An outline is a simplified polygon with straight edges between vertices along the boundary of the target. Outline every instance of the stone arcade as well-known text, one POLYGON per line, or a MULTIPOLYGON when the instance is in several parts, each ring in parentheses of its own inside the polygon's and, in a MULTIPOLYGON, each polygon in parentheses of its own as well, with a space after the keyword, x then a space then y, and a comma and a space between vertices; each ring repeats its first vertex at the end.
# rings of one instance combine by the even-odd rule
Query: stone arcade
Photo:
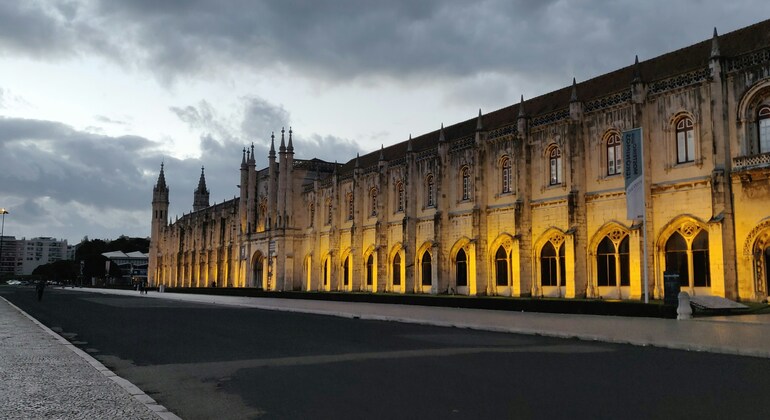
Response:
POLYGON ((651 297, 662 297, 664 270, 679 271, 682 289, 692 294, 758 301, 767 298, 770 276, 770 20, 721 36, 715 31, 711 39, 580 83, 488 113, 355 158, 343 164, 295 159, 291 131, 281 131, 277 157, 273 138, 267 168, 257 170, 253 148, 243 151, 240 169, 240 197, 210 207, 203 172, 194 197, 194 211, 170 222, 168 194, 163 165, 154 189, 149 278, 151 284, 178 287, 254 287, 272 290, 336 291, 641 299, 643 295, 643 226, 626 219, 621 132, 642 127, 649 284, 651 297))

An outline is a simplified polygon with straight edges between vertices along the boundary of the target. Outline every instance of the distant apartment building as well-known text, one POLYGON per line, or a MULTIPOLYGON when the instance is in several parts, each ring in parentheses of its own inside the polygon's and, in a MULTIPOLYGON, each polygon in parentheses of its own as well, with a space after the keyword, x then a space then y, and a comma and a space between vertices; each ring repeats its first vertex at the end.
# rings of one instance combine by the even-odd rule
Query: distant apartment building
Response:
POLYGON ((13 236, 3 236, 0 242, 0 277, 10 275, 16 275, 21 274, 21 262, 18 257, 18 240, 13 236))
POLYGON ((39 237, 28 239, 25 238, 17 239, 13 236, 4 236, 2 243, 2 253, 0 256, 0 275, 29 275, 39 266, 61 260, 73 259, 74 253, 68 245, 66 240, 61 240, 49 237, 39 237))

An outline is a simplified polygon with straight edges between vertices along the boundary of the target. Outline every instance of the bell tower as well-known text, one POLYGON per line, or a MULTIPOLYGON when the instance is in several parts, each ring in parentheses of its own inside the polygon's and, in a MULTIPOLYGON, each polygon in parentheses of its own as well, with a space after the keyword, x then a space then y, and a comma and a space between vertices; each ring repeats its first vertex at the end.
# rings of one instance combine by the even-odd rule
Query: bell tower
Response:
POLYGON ((162 231, 168 225, 169 189, 166 184, 164 172, 164 164, 161 162, 161 168, 157 182, 153 189, 152 210, 151 232, 149 253, 148 280, 149 285, 158 285, 161 278, 158 257, 160 253, 160 245, 159 243, 162 231))

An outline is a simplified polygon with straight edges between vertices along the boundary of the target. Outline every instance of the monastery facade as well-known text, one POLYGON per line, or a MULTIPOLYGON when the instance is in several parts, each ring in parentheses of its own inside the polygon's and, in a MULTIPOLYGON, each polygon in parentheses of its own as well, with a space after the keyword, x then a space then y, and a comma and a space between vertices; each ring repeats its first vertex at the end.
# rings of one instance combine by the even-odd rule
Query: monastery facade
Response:
POLYGON ((268 290, 288 290, 643 299, 645 263, 651 299, 663 297, 663 272, 678 272, 682 290, 697 295, 713 295, 748 301, 766 300, 770 286, 770 20, 708 40, 583 82, 516 104, 419 136, 343 163, 295 159, 291 130, 281 133, 277 155, 273 138, 267 168, 256 169, 253 147, 241 154, 239 197, 210 207, 203 172, 194 195, 193 211, 171 222, 163 165, 153 193, 149 283, 174 287, 253 287, 268 290), (646 223, 627 219, 622 133, 635 128, 642 129, 645 212, 646 223))

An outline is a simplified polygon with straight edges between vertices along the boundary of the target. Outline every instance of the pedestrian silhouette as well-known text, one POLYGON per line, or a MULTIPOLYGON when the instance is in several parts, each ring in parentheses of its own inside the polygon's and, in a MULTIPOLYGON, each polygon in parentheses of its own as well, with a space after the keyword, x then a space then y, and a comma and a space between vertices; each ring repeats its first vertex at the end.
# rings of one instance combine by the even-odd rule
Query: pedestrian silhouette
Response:
POLYGON ((39 280, 36 286, 38 301, 42 301, 43 292, 45 288, 46 284, 45 280, 39 280))

